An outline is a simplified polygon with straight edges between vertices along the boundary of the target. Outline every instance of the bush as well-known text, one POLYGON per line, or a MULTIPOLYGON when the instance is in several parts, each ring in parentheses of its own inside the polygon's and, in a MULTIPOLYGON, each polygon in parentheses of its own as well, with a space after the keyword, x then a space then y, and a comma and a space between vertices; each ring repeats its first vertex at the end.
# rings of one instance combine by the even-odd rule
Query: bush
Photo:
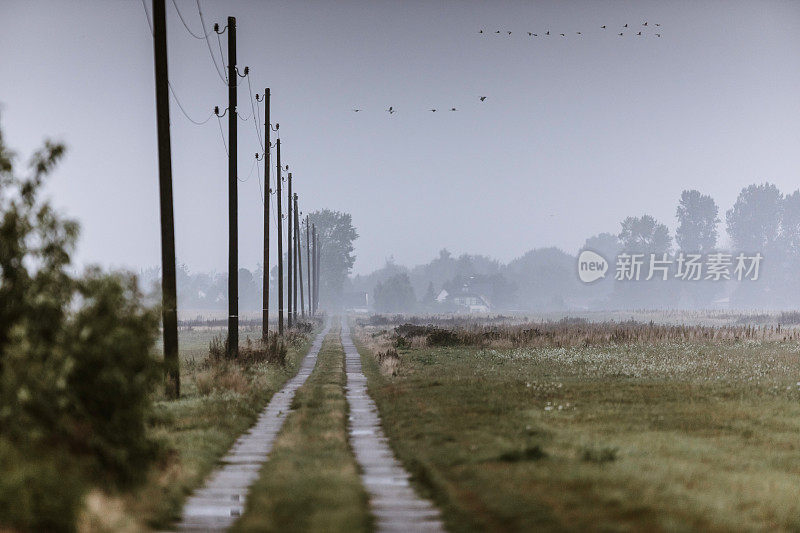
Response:
MULTIPOLYGON (((269 332, 267 341, 260 339, 254 342, 248 337, 244 345, 239 347, 238 359, 236 363, 244 366, 264 362, 286 366, 287 344, 298 344, 306 337, 297 331, 290 331, 283 338, 275 332, 269 332)), ((228 359, 228 343, 226 335, 220 334, 212 338, 209 344, 209 359, 212 363, 228 359)))
POLYGON ((75 523, 84 490, 77 474, 62 454, 53 454, 46 452, 34 455, 29 449, 24 453, 6 439, 0 439, 0 469, 3 473, 0 479, 0 523, 11 528, 25 529, 37 531, 70 531, 75 529, 75 523))
POLYGON ((70 274, 70 259, 79 232, 77 223, 63 219, 39 196, 44 179, 65 152, 63 146, 48 142, 32 159, 30 177, 15 176, 11 156, 0 134, 0 433, 3 437, 3 481, 0 490, 0 528, 8 524, 21 529, 70 529, 80 501, 80 487, 90 482, 123 487, 140 480, 157 448, 145 435, 145 422, 151 409, 151 393, 159 374, 159 363, 150 355, 158 330, 158 313, 145 306, 133 275, 103 273, 95 267, 79 279, 70 274))

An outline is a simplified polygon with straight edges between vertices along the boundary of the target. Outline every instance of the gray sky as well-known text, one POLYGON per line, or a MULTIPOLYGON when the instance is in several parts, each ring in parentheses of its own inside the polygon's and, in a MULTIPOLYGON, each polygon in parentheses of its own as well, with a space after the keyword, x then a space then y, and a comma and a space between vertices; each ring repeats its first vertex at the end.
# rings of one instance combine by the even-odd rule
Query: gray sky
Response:
MULTIPOLYGON (((239 68, 249 64, 254 92, 271 86, 273 119, 281 124, 282 156, 292 168, 304 211, 324 207, 350 212, 358 231, 356 272, 369 272, 391 255, 406 265, 430 260, 442 246, 454 252, 484 253, 506 261, 534 247, 556 245, 573 252, 593 233, 618 230, 623 217, 648 213, 672 227, 680 190, 693 187, 713 196, 724 214, 744 185, 768 180, 787 193, 800 187, 800 5, 793 1, 589 2, 344 1, 201 2, 207 25, 237 16, 239 68), (644 21, 661 24, 662 38, 633 36, 644 21), (512 36, 478 35, 480 30, 512 30, 512 36), (549 31, 553 37, 530 38, 524 33, 549 31), (456 106, 460 112, 427 112, 456 106), (391 117, 384 111, 390 104, 399 111, 391 117)), ((2 128, 10 145, 26 156, 48 135, 65 141, 71 150, 48 190, 56 205, 83 224, 78 261, 136 268, 159 263, 158 203, 152 40, 140 0, 66 1, 0 0, 2 128)), ((216 118, 199 127, 187 122, 173 103, 171 112, 178 257, 193 270, 225 270, 227 249, 227 166, 216 118)), ((205 41, 189 37, 168 0, 169 66, 172 84, 190 114, 204 120, 215 105, 226 108, 227 92, 214 70, 205 41)), ((256 173, 240 186, 240 265, 252 268, 261 260, 262 209, 256 173)), ((246 178, 258 147, 252 122, 239 124, 239 176, 246 178)), ((194 0, 176 1, 192 30, 201 31, 194 0)), ((246 82, 239 89, 240 113, 251 115, 246 82)))

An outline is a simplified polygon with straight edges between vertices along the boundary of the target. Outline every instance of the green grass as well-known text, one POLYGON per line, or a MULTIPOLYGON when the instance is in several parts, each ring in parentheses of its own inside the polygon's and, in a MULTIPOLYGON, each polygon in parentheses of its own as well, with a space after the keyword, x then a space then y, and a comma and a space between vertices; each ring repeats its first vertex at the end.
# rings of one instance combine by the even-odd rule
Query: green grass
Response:
POLYGON ((371 394, 379 406, 387 436, 421 492, 433 498, 442 509, 447 526, 454 531, 607 530, 800 530, 800 439, 800 346, 794 342, 667 343, 658 345, 611 345, 582 348, 493 349, 421 347, 401 351, 396 378, 382 372, 371 352, 382 345, 363 330, 359 346, 371 394))
POLYGON ((367 496, 361 484, 356 463, 348 443, 347 432, 347 404, 343 387, 346 380, 344 368, 344 353, 339 338, 337 327, 327 337, 321 349, 315 370, 304 385, 298 390, 293 403, 293 410, 277 438, 269 460, 262 469, 260 479, 252 486, 244 514, 234 527, 234 531, 309 531, 346 532, 369 531, 371 527, 367 496))
MULTIPOLYGON (((272 396, 297 370, 302 357, 308 352, 312 336, 288 349, 286 368, 263 363, 244 368, 234 365, 223 366, 213 373, 204 363, 210 339, 224 330, 218 329, 197 329, 181 330, 179 340, 181 360, 182 394, 179 400, 166 400, 161 395, 156 403, 156 415, 150 424, 151 434, 165 444, 164 448, 170 450, 163 459, 150 473, 144 486, 123 497, 126 514, 153 528, 166 528, 179 518, 183 502, 193 489, 198 487, 239 435, 252 425, 260 412, 272 396), (198 383, 217 385, 215 389, 204 395, 198 389, 198 383)), ((249 333, 254 338, 258 333, 242 331, 242 342, 249 333)), ((94 514, 107 512, 101 507, 94 514)))

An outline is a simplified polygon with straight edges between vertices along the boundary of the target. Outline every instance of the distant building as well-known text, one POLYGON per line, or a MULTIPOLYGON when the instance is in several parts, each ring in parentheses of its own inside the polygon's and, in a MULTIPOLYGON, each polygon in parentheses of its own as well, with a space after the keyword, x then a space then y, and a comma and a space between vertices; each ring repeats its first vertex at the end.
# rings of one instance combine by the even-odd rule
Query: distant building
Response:
POLYGON ((452 294, 443 288, 435 298, 437 304, 454 311, 474 313, 489 313, 492 307, 488 299, 484 296, 471 290, 466 283, 458 292, 452 294))
POLYGON ((487 313, 490 311, 491 307, 488 301, 482 296, 476 293, 464 292, 452 296, 452 300, 455 305, 466 310, 471 313, 487 313))

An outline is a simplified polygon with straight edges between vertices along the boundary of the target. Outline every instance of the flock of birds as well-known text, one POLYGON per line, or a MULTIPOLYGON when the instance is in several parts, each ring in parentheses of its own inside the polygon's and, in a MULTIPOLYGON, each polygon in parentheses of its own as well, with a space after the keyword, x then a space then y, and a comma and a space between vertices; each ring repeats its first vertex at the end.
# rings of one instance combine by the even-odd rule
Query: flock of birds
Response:
MULTIPOLYGON (((536 33, 529 31, 523 32, 523 36, 526 32, 528 37, 546 37, 558 35, 562 37, 566 37, 567 33, 553 33, 549 30, 547 30, 543 33, 536 33)), ((506 31, 496 30, 493 32, 482 29, 477 32, 482 35, 493 34, 500 35, 504 34, 511 36, 513 32, 511 31, 506 31)), ((625 35, 626 31, 630 34, 636 30, 627 23, 626 23, 618 29, 623 30, 618 33, 620 37, 625 35)), ((658 23, 650 24, 646 21, 641 24, 641 26, 649 29, 652 28, 660 28, 662 24, 658 23)), ((644 36, 643 30, 640 30, 633 34, 636 36, 644 36)), ((658 29, 657 32, 653 33, 659 39, 662 35, 658 29)), ((601 25, 600 29, 605 30, 609 29, 607 25, 601 25)), ((576 31, 575 34, 580 36, 584 33, 580 31, 576 31)))
MULTIPOLYGON (((397 113, 397 109, 393 106, 389 106, 385 111, 390 115, 397 113)), ((456 112, 460 110, 456 107, 452 107, 446 110, 450 112, 456 112)), ((444 109, 432 108, 427 111, 434 113, 444 109)), ((480 102, 484 102, 487 98, 487 96, 479 96, 478 99, 480 102)), ((353 108, 352 111, 357 113, 365 110, 361 108, 353 108)))
MULTIPOLYGON (((632 26, 627 23, 619 27, 620 31, 617 35, 621 37, 627 34, 641 37, 647 35, 648 30, 653 30, 649 33, 660 39, 661 37, 660 28, 662 24, 658 23, 651 24, 645 20, 640 26, 646 29, 636 31, 636 27, 632 26)), ((537 33, 529 31, 521 33, 533 38, 556 36, 566 37, 568 33, 552 33, 549 29, 542 33, 537 33)), ((493 31, 489 30, 480 29, 477 34, 486 35, 493 34, 510 36, 514 33, 508 30, 504 31, 498 30, 493 31)), ((431 108, 427 111, 434 113, 441 111, 456 112, 460 110, 456 107, 451 107, 447 109, 431 108)), ((384 111, 390 115, 397 113, 397 109, 393 106, 390 106, 384 111)), ((605 32, 610 29, 608 25, 603 25, 599 28, 605 32)), ((362 108, 353 108, 352 111, 356 113, 364 111, 362 108)), ((484 102, 488 98, 485 96, 478 97, 480 102, 484 102)), ((585 33, 576 30, 575 34, 580 37, 585 33)))

